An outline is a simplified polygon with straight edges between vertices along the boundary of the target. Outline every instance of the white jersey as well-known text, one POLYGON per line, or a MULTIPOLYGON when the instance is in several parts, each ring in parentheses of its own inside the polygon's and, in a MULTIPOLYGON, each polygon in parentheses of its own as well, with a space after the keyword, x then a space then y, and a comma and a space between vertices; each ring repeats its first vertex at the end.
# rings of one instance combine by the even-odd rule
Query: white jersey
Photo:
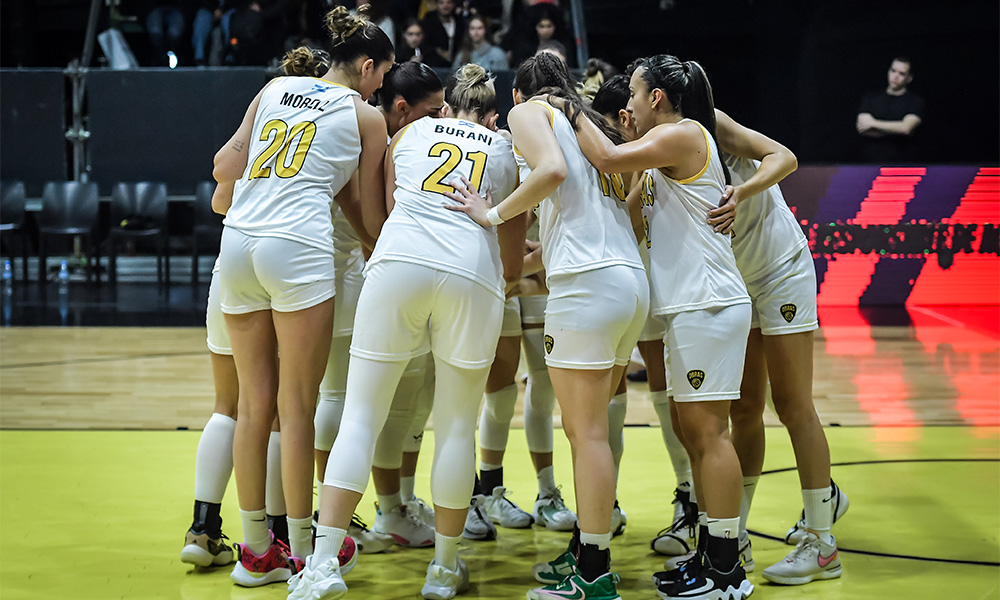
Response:
POLYGON ((225 225, 250 236, 272 236, 299 242, 333 253, 333 228, 331 214, 333 199, 357 168, 361 149, 354 99, 358 92, 322 79, 307 77, 282 77, 265 87, 254 120, 247 167, 241 179, 236 182, 232 205, 225 218, 225 225))
MULTIPOLYGON (((567 176, 557 189, 537 207, 540 240, 542 247, 542 258, 547 278, 555 275, 584 272, 615 265, 622 265, 637 269, 643 268, 625 201, 627 192, 620 174, 605 175, 597 171, 580 150, 576 135, 567 117, 544 102, 532 101, 546 107, 550 113, 550 123, 564 157, 567 169, 567 176)), ((516 153, 521 181, 525 181, 531 170, 521 155, 516 153)))
POLYGON ((437 119, 425 117, 410 124, 399 137, 392 151, 395 174, 394 207, 383 227, 369 265, 385 261, 402 261, 428 266, 476 281, 502 298, 504 287, 497 235, 494 228, 483 228, 463 213, 446 209, 443 205, 454 202, 442 194, 453 189, 449 184, 464 175, 484 196, 489 190, 495 203, 501 201, 514 189, 516 172, 510 141, 478 124, 458 119, 437 119))
POLYGON ((706 165, 700 173, 688 179, 676 180, 666 177, 657 169, 647 170, 643 176, 642 203, 650 255, 650 276, 652 292, 651 315, 664 315, 751 302, 737 267, 729 236, 716 233, 707 222, 707 213, 717 207, 724 190, 724 176, 718 150, 708 131, 698 123, 704 134, 708 151, 706 165))
MULTIPOLYGON (((780 264, 804 247, 808 242, 793 214, 787 205, 778 186, 774 185, 757 195, 742 200, 736 215, 732 245, 738 267, 745 281, 753 281, 766 274, 768 269, 780 264)), ((739 185, 752 177, 760 166, 759 161, 731 156, 724 153, 724 157, 732 175, 733 185, 739 185)))
POLYGON ((333 236, 333 244, 335 264, 335 274, 339 279, 350 272, 360 272, 364 265, 364 257, 361 242, 353 227, 347 219, 339 205, 335 202, 332 208, 333 236))

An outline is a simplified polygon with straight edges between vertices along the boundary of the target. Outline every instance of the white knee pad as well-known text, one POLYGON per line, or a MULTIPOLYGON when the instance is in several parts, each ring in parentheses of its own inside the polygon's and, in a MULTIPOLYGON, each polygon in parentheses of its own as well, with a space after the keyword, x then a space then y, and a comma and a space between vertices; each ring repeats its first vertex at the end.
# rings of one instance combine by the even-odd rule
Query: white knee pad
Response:
POLYGON ((376 443, 373 466, 383 469, 398 469, 401 465, 404 443, 415 418, 419 394, 425 381, 425 370, 418 365, 411 369, 409 364, 398 385, 385 423, 376 443))
POLYGON ((650 392, 650 398, 660 421, 661 433, 679 483, 690 480, 691 464, 686 450, 674 431, 670 411, 669 392, 665 391, 650 392))
POLYGON ((502 451, 506 449, 510 427, 510 423, 514 415, 517 398, 517 387, 514 383, 495 392, 486 394, 479 426, 479 436, 480 446, 487 450, 502 451))
POLYGON ((320 389, 320 399, 317 405, 314 421, 315 436, 314 441, 314 449, 329 452, 338 434, 343 413, 346 390, 328 391, 320 389))
POLYGON ((608 408, 609 436, 609 441, 617 473, 620 464, 624 446, 623 433, 627 409, 627 392, 613 397, 608 408))

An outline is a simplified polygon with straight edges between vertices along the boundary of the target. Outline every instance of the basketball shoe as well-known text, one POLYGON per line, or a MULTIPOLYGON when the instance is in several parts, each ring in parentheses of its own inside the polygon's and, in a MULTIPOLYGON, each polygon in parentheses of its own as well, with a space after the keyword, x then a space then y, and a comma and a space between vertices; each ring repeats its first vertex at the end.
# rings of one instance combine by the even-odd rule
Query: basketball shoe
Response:
POLYGON ((506 528, 514 528, 518 529, 530 527, 534 521, 532 515, 524 511, 505 496, 506 490, 503 486, 494 487, 492 494, 485 497, 485 512, 492 522, 506 528))
POLYGON ((286 581, 292 576, 294 565, 290 565, 289 561, 290 551, 286 545, 271 534, 271 543, 267 551, 262 555, 256 555, 247 546, 240 544, 235 544, 236 549, 239 559, 230 577, 238 585, 245 587, 256 587, 280 581, 286 581))
POLYGON ((234 556, 232 548, 226 544, 227 537, 219 531, 218 537, 211 537, 208 533, 190 528, 186 534, 185 543, 181 552, 181 562, 201 567, 229 565, 233 560, 234 556))
POLYGON ((291 590, 287 600, 333 600, 341 598, 347 593, 348 589, 344 581, 339 562, 340 556, 317 563, 315 555, 311 555, 307 559, 296 586, 291 590))
POLYGON ((805 537, 785 559, 764 570, 762 574, 763 578, 771 582, 786 585, 802 585, 817 579, 832 579, 840 577, 843 572, 835 539, 831 536, 832 543, 828 544, 822 541, 815 532, 806 529, 805 537))
POLYGON ((478 494, 472 497, 465 524, 462 535, 467 539, 479 541, 489 541, 495 539, 497 534, 496 529, 489 517, 486 516, 485 507, 486 497, 478 494))
POLYGON ((620 508, 617 498, 613 508, 612 517, 611 532, 613 537, 616 537, 622 534, 628 522, 627 514, 620 508))
POLYGON ((457 558, 457 570, 453 571, 437 564, 433 559, 428 566, 425 583, 421 591, 422 597, 428 600, 448 600, 469 589, 470 585, 469 572, 466 564, 462 559, 457 558))
POLYGON ((435 535, 434 529, 426 524, 415 515, 409 512, 406 505, 402 504, 385 513, 381 511, 376 503, 377 514, 372 528, 375 532, 388 535, 394 539, 396 544, 406 547, 426 547, 434 545, 435 535))
POLYGON ((562 498, 560 489, 558 488, 546 496, 539 496, 536 500, 533 510, 534 522, 553 531, 571 531, 576 523, 576 516, 565 504, 562 498))
POLYGON ((409 512, 413 514, 432 529, 435 529, 435 512, 432 506, 427 503, 421 498, 415 496, 404 502, 409 512))
POLYGON ((592 582, 587 582, 575 569, 560 582, 531 590, 527 594, 527 600, 621 600, 616 587, 620 579, 617 573, 605 573, 592 582))
POLYGON ((706 555, 702 557, 700 568, 691 568, 679 578, 671 581, 663 581, 658 586, 658 595, 664 600, 746 600, 753 592, 754 586, 747 578, 744 569, 737 563, 730 572, 721 572, 712 566, 710 557, 706 555))

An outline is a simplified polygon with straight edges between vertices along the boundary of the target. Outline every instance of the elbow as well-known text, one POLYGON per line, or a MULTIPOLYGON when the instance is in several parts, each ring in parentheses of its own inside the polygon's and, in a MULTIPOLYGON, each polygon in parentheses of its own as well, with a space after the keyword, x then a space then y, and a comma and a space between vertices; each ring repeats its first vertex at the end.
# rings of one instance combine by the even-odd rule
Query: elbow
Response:
POLYGON ((544 169, 542 174, 545 182, 555 188, 562 184, 565 180, 567 176, 567 169, 565 164, 561 164, 559 165, 553 165, 544 169))

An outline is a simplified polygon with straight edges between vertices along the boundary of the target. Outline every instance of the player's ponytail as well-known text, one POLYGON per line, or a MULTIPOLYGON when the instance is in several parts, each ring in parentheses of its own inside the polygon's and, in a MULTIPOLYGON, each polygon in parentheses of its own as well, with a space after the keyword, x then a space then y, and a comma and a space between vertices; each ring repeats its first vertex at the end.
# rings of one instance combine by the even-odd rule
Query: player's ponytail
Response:
MULTIPOLYGON (((643 68, 642 78, 650 90, 659 89, 664 92, 673 109, 685 117, 697 121, 709 131, 717 147, 715 110, 712 90, 707 75, 699 63, 695 61, 682 62, 674 56, 663 54, 636 61, 630 68, 630 74, 637 67, 643 68)), ((725 163, 720 156, 726 185, 731 184, 731 175, 725 163)))
POLYGON ((446 101, 456 114, 465 112, 475 114, 481 121, 488 113, 497 111, 496 94, 492 79, 483 67, 474 63, 468 63, 451 76, 445 89, 445 95, 446 101))

